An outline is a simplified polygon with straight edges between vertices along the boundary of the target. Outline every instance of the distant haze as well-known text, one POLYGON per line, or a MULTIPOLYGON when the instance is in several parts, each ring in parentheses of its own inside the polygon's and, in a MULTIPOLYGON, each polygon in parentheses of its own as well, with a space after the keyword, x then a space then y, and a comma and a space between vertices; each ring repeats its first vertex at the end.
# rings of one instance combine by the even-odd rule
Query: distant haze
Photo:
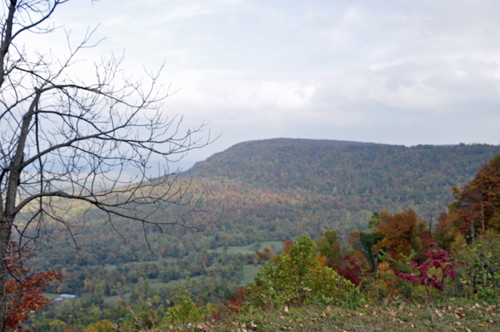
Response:
MULTIPOLYGON (((195 125, 207 120, 212 136, 223 135, 208 148, 192 152, 178 165, 184 168, 238 142, 277 137, 332 139, 409 145, 475 143, 499 144, 500 104, 500 2, 496 0, 413 1, 359 0, 265 1, 225 0, 117 1, 103 0, 93 3, 89 1, 71 1, 61 7, 54 17, 55 24, 72 31, 72 38, 78 40, 88 27, 100 26, 95 35, 95 40, 106 38, 96 49, 84 50, 84 58, 96 59, 99 54, 126 54, 124 65, 140 77, 143 66, 156 70, 165 61, 163 83, 176 93, 165 102, 165 112, 183 115, 185 125, 195 125)), ((48 36, 33 35, 23 41, 40 49, 49 47, 57 53, 66 47, 63 30, 48 36)))

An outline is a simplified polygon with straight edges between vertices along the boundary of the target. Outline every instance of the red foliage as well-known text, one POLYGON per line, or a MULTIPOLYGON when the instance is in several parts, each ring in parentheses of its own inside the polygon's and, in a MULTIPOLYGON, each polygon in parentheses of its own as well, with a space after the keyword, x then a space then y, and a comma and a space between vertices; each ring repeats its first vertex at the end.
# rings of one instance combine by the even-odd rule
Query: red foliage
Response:
POLYGON ((226 301, 226 307, 228 312, 233 313, 239 313, 244 304, 245 304, 248 293, 246 289, 247 288, 239 287, 234 295, 234 299, 226 301))
POLYGON ((273 252, 274 251, 270 248, 265 248, 262 252, 256 251, 257 259, 258 262, 262 262, 269 261, 273 252))
POLYGON ((359 286, 360 282, 360 278, 362 270, 356 262, 354 258, 348 255, 344 255, 342 259, 341 266, 341 267, 337 269, 338 274, 342 276, 352 282, 354 285, 359 286))
POLYGON ((214 322, 218 322, 222 320, 222 315, 220 314, 212 314, 212 321, 214 322))
POLYGON ((7 266, 10 274, 10 278, 6 283, 5 289, 7 297, 7 311, 8 315, 6 323, 6 329, 13 329, 23 322, 27 320, 30 312, 38 312, 52 303, 42 295, 50 281, 62 279, 62 275, 54 271, 32 274, 30 276, 30 269, 23 266, 27 259, 34 257, 29 248, 18 250, 16 242, 10 242, 8 247, 9 251, 6 260, 7 266))
POLYGON ((431 234, 427 232, 423 233, 419 233, 419 241, 421 246, 417 260, 421 261, 425 259, 424 257, 427 257, 423 254, 428 252, 433 250, 437 246, 436 242, 434 238, 432 238, 431 234))
POLYGON ((451 260, 447 251, 436 246, 436 250, 430 250, 425 255, 427 259, 422 265, 415 262, 409 262, 408 265, 412 265, 412 269, 417 269, 420 271, 420 275, 399 273, 400 277, 407 281, 414 283, 418 282, 424 286, 430 285, 434 288, 443 291, 444 281, 448 276, 455 280, 456 275, 456 268, 459 263, 451 261, 451 260), (438 276, 429 274, 429 269, 431 266, 441 271, 441 280, 438 276))
POLYGON ((284 240, 283 242, 284 246, 284 252, 287 253, 288 253, 291 247, 293 247, 294 243, 292 241, 288 240, 284 240))

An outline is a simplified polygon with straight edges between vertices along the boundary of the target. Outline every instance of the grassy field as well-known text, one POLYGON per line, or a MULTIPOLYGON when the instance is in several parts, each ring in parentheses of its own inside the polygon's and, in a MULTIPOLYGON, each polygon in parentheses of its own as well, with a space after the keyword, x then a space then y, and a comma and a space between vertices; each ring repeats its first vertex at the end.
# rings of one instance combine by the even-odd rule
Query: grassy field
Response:
POLYGON ((280 310, 271 309, 259 310, 230 316, 210 326, 210 331, 309 331, 419 331, 463 331, 467 332, 476 331, 500 331, 500 310, 499 306, 474 301, 462 302, 457 301, 426 306, 422 305, 405 303, 367 304, 353 310, 332 307, 310 306, 284 308, 280 310))
MULTIPOLYGON (((109 296, 103 297, 103 301, 108 305, 112 307, 115 307, 116 303, 116 300, 120 297, 116 295, 114 296, 109 296)), ((128 294, 126 294, 125 298, 127 298, 128 294)))
MULTIPOLYGON (((179 283, 184 281, 187 279, 182 279, 170 281, 166 283, 163 282, 159 279, 148 279, 151 285, 151 288, 157 290, 161 287, 167 286, 169 287, 173 287, 179 283)), ((198 276, 190 278, 191 280, 195 280, 201 282, 205 275, 200 275, 202 276, 198 276)))
POLYGON ((247 264, 249 265, 244 265, 243 268, 244 277, 241 281, 240 283, 243 285, 245 285, 252 281, 257 273, 258 270, 260 266, 256 266, 253 264, 247 264))
POLYGON ((43 295, 49 299, 50 301, 54 301, 56 299, 60 297, 60 294, 50 293, 44 293, 43 295))
POLYGON ((254 244, 246 246, 239 246, 219 247, 216 249, 210 251, 210 253, 214 251, 218 253, 237 254, 253 254, 257 250, 263 251, 262 250, 267 247, 270 247, 274 249, 274 253, 278 253, 282 251, 284 247, 282 241, 267 241, 259 243, 258 249, 254 244))

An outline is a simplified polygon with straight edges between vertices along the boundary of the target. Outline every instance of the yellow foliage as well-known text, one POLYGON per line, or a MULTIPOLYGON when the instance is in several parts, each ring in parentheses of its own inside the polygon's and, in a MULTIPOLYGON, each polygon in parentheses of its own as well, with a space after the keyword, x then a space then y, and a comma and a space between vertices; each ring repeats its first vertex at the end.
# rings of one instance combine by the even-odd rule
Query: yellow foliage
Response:
POLYGON ((316 261, 318 262, 320 267, 326 267, 327 265, 327 258, 323 256, 319 255, 316 256, 316 261))
POLYGON ((379 300, 381 296, 384 297, 391 297, 397 295, 399 292, 398 282, 399 282, 398 278, 395 274, 391 266, 388 262, 383 261, 378 265, 378 269, 373 279, 367 280, 368 284, 366 288, 366 297, 372 301, 379 300))
POLYGON ((412 249, 418 252, 420 247, 418 239, 419 233, 427 231, 424 220, 417 219, 416 213, 410 209, 407 211, 392 215, 388 211, 384 211, 380 214, 381 222, 377 229, 383 236, 382 240, 374 246, 374 251, 377 252, 384 250, 390 254, 393 259, 401 260, 400 253, 406 254, 406 256, 410 255, 412 249))
POLYGON ((455 254, 459 252, 465 247, 467 246, 467 243, 464 237, 461 233, 457 233, 456 235, 455 233, 454 239, 450 246, 450 252, 453 254, 455 254))
POLYGON ((90 324, 85 331, 86 332, 113 332, 115 327, 113 323, 106 319, 103 320, 98 322, 94 325, 95 324, 90 324))

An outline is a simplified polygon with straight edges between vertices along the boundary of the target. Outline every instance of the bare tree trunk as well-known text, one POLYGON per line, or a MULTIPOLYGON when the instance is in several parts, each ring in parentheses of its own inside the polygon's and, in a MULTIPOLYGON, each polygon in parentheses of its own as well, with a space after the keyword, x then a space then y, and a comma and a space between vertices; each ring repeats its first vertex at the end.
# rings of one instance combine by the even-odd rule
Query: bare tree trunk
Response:
POLYGON ((6 264, 7 249, 11 236, 11 230, 16 214, 16 204, 17 192, 20 182, 23 160, 23 156, 32 116, 38 104, 40 93, 37 91, 34 99, 31 103, 30 108, 23 118, 20 134, 17 140, 16 152, 8 169, 9 175, 7 183, 4 211, 2 211, 3 218, 0 227, 0 316, 0 331, 5 331, 6 315, 5 287, 8 275, 8 268, 6 264))
POLYGON ((8 220, 4 219, 0 223, 0 257, 2 258, 0 261, 0 331, 4 331, 7 317, 7 305, 5 297, 6 290, 5 287, 8 274, 8 270, 6 264, 7 249, 10 238, 11 228, 11 224, 8 220))
MULTIPOLYGON (((180 123, 175 116, 168 118, 161 108, 162 101, 168 97, 168 92, 164 93, 158 82, 159 73, 147 73, 148 81, 117 78, 121 68, 121 60, 112 57, 92 66, 95 70, 94 77, 84 83, 72 69, 72 64, 78 62, 77 53, 87 47, 93 32, 88 33, 79 44, 70 46, 68 55, 60 61, 46 61, 48 57, 58 58, 53 54, 29 53, 29 49, 16 44, 18 35, 31 32, 39 34, 49 33, 55 30, 47 22, 57 7, 70 0, 5 0, 8 11, 0 19, 0 288, 0 332, 4 331, 7 317, 5 287, 9 273, 6 263, 9 243, 12 237, 21 242, 44 236, 39 233, 30 238, 29 227, 37 228, 47 220, 58 222, 73 236, 71 226, 57 211, 58 207, 54 201, 77 200, 88 207, 104 213, 106 221, 112 225, 115 220, 130 219, 148 226, 153 225, 162 232, 174 225, 195 229, 200 225, 188 220, 187 214, 200 210, 201 199, 188 195, 184 186, 175 187, 168 166, 154 174, 150 172, 151 160, 161 158, 167 166, 175 155, 180 156, 191 150, 207 145, 210 141, 195 137, 203 130, 204 124, 181 132, 180 123), (152 219, 153 212, 162 210, 171 205, 187 207, 177 219, 160 221, 152 219), (138 175, 127 180, 120 177, 126 170, 138 175), (147 205, 149 209, 136 209, 140 205, 147 205), (114 171, 120 175, 109 178, 114 171)), ((149 239, 144 227, 145 242, 149 239)))

